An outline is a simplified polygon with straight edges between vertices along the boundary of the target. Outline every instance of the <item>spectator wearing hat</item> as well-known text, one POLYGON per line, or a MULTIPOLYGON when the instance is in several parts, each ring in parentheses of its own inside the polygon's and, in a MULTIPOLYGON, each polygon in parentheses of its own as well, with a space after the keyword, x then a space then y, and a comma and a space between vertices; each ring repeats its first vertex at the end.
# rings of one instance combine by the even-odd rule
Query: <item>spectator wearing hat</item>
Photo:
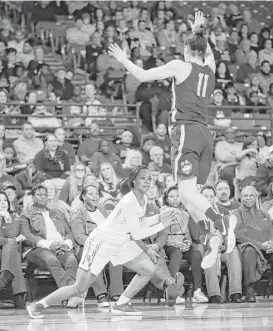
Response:
POLYGON ((43 149, 44 145, 41 139, 35 137, 33 125, 31 123, 27 122, 22 125, 22 133, 20 137, 16 140, 15 140, 13 144, 17 152, 18 158, 21 163, 25 163, 27 159, 34 159, 34 157, 39 151, 43 149))
POLYGON ((44 149, 37 153, 33 161, 37 168, 46 175, 47 179, 56 178, 62 178, 67 177, 67 174, 70 170, 70 164, 69 159, 66 152, 65 152, 58 146, 56 137, 52 134, 48 134, 44 139, 44 143, 45 145, 44 149))
POLYGON ((265 198, 268 192, 268 189, 270 184, 273 180, 273 146, 270 146, 268 151, 268 155, 266 160, 265 163, 259 166, 256 173, 256 177, 255 182, 256 182, 255 187, 257 190, 261 198, 265 198))
POLYGON ((5 192, 8 198, 10 205, 10 210, 13 211, 17 212, 19 215, 21 212, 21 208, 19 204, 19 202, 16 195, 16 187, 11 182, 7 181, 8 182, 4 182, 1 186, 1 190, 5 192))
POLYGON ((21 262, 22 258, 20 253, 19 244, 25 240, 24 236, 20 234, 20 218, 17 212, 11 209, 10 203, 6 193, 0 190, 0 235, 1 257, 0 290, 3 290, 7 285, 11 284, 12 288, 13 300, 16 308, 23 309, 25 308, 25 295, 27 291, 25 280, 21 266, 21 262))

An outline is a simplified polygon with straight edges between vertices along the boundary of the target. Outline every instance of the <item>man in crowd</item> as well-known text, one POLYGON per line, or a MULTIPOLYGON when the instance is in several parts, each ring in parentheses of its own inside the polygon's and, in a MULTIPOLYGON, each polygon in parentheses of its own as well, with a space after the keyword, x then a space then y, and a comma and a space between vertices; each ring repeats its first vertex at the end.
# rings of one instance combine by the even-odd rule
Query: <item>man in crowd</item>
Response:
POLYGON ((230 188, 228 182, 224 180, 221 180, 216 183, 215 187, 217 200, 216 204, 219 206, 220 206, 224 207, 230 211, 232 211, 238 208, 240 204, 238 202, 232 201, 230 199, 230 193, 231 195, 230 188))

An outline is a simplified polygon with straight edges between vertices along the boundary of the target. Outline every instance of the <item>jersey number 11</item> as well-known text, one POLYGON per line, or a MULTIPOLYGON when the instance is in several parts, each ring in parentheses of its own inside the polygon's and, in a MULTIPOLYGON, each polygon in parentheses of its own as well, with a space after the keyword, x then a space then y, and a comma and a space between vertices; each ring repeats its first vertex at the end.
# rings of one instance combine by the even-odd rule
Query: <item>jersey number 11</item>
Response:
POLYGON ((199 73, 198 77, 197 94, 198 97, 202 97, 205 98, 206 96, 206 92, 208 81, 209 75, 201 73, 199 73))

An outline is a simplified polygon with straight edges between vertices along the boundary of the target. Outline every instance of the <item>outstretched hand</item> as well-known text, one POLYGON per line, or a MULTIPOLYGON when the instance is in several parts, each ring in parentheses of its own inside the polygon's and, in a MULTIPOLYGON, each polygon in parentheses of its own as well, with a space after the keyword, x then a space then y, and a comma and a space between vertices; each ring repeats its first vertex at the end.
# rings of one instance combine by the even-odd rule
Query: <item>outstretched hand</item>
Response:
POLYGON ((202 12, 201 11, 197 11, 195 14, 195 21, 193 24, 192 21, 188 20, 190 26, 192 31, 194 31, 196 27, 205 25, 205 18, 202 12))
POLYGON ((177 221, 180 215, 180 211, 176 208, 172 208, 168 207, 164 209, 163 209, 160 214, 161 221, 164 227, 165 228, 169 227, 173 222, 177 221))
POLYGON ((109 46, 108 54, 111 56, 113 56, 118 62, 123 63, 127 60, 127 55, 126 50, 123 50, 115 43, 109 46))

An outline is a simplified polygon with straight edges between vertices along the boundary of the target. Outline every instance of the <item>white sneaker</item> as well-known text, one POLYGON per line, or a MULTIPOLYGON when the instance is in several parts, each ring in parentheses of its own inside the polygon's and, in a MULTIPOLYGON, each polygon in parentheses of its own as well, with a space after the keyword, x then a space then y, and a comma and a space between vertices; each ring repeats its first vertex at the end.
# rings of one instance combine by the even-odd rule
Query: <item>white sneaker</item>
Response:
POLYGON ((199 303, 208 303, 209 301, 208 299, 201 290, 200 288, 195 291, 194 290, 193 296, 191 300, 192 302, 199 303))
POLYGON ((178 305, 181 304, 185 304, 185 299, 183 297, 179 297, 179 295, 176 299, 176 303, 174 304, 178 305))

